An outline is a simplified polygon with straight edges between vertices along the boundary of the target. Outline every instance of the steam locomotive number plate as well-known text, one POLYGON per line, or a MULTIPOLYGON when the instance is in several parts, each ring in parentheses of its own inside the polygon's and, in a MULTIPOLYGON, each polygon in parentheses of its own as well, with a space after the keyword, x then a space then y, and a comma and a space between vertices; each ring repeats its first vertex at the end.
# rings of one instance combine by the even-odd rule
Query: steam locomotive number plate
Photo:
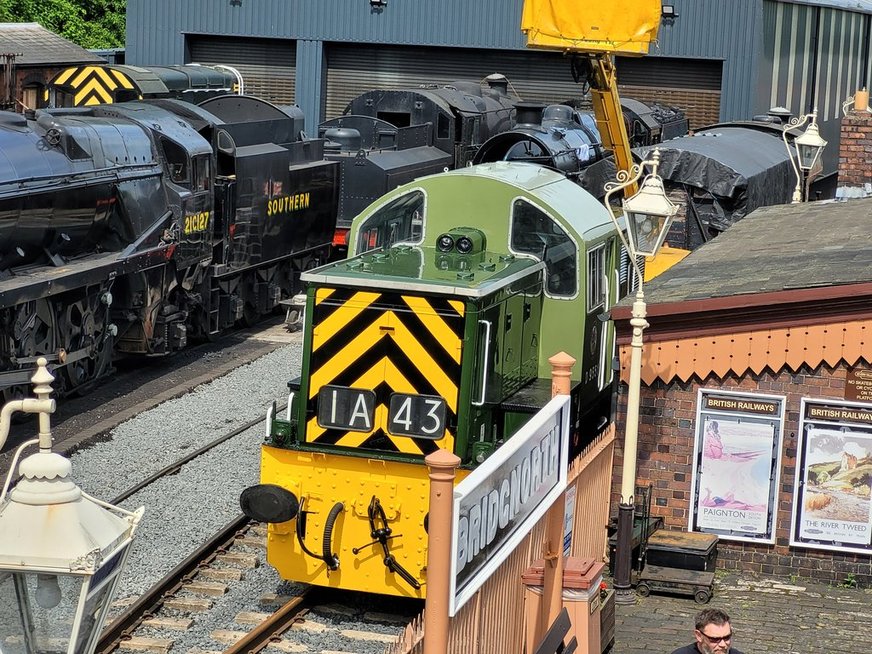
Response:
POLYGON ((435 396, 403 394, 395 393, 390 398, 388 431, 392 434, 437 439, 443 438, 445 429, 445 420, 446 404, 443 398, 435 396))

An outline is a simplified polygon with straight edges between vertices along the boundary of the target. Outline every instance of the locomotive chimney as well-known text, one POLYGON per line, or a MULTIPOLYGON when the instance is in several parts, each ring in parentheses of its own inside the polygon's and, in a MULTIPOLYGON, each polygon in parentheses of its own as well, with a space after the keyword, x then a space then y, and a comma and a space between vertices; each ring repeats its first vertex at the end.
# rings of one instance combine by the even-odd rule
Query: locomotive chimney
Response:
POLYGON ((514 104, 516 111, 516 126, 541 126, 543 112, 545 108, 544 104, 532 102, 519 102, 514 104))
POLYGON ((508 95, 508 81, 506 77, 499 73, 494 73, 487 76, 485 79, 490 88, 498 92, 503 95, 508 95))
POLYGON ((792 116, 792 112, 788 109, 780 106, 776 106, 769 109, 766 115, 779 119, 782 124, 787 124, 790 120, 792 116))

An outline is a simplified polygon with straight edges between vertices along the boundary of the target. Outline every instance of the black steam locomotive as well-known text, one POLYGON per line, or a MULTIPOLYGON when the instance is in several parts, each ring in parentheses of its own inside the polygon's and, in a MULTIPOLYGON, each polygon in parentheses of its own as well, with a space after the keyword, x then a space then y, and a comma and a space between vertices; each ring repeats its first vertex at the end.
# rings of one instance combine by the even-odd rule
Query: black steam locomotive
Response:
POLYGON ((443 86, 432 85, 402 90, 370 90, 348 103, 343 116, 326 121, 319 126, 319 135, 327 140, 326 157, 341 164, 341 188, 336 245, 344 245, 346 234, 353 218, 372 202, 399 185, 422 176, 468 165, 479 148, 491 137, 511 128, 514 123, 514 106, 520 99, 508 93, 508 80, 502 74, 492 74, 485 78, 484 83, 459 81, 443 86))
MULTIPOLYGON (((516 125, 510 129, 494 135, 481 146, 473 160, 475 164, 499 161, 520 161, 537 164, 550 168, 578 181, 595 196, 602 197, 604 180, 598 172, 609 154, 603 147, 599 130, 592 112, 578 109, 568 104, 542 105, 534 103, 517 103, 516 125)), ((631 148, 649 146, 688 134, 688 120, 681 110, 654 104, 648 105, 632 99, 621 99, 622 113, 631 148)), ((608 171, 614 173, 614 165, 608 171)))
POLYGON ((5 401, 23 391, 37 356, 48 356, 59 374, 63 393, 80 390, 109 371, 113 354, 165 355, 185 346, 188 336, 211 337, 238 321, 253 322, 296 290, 300 272, 325 260, 336 223, 338 164, 323 160, 323 141, 302 138, 303 117, 299 109, 278 107, 251 97, 224 95, 197 106, 172 99, 41 111, 24 115, 0 112, 0 390, 5 401))

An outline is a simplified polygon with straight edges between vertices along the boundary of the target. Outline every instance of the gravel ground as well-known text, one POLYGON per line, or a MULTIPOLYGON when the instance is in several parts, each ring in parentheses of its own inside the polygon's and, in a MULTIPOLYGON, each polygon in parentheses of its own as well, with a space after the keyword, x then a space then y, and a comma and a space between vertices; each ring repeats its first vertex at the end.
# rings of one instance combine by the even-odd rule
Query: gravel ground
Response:
MULTIPOLYGON (((166 402, 116 427, 106 440, 79 450, 72 457, 73 477, 86 492, 108 501, 145 477, 177 460, 181 456, 250 420, 264 416, 269 403, 285 399, 287 380, 299 373, 300 346, 287 345, 181 397, 166 402)), ((239 514, 238 496, 245 487, 257 481, 263 425, 255 426, 185 465, 178 473, 165 477, 125 500, 122 507, 131 510, 144 505, 146 510, 115 599, 135 598, 154 584, 210 536, 239 514)), ((419 602, 402 609, 389 598, 362 595, 333 612, 329 608, 307 616, 327 627, 319 633, 295 631, 292 638, 314 651, 326 650, 375 654, 384 651, 385 643, 360 641, 342 634, 341 630, 358 630, 396 636, 402 629, 402 623, 369 612, 416 614, 422 609, 419 602)), ((192 629, 178 634, 173 651, 223 650, 227 643, 217 643, 210 634, 217 629, 246 630, 251 627, 233 622, 240 611, 266 611, 258 602, 264 594, 295 595, 304 587, 283 581, 265 561, 260 567, 245 571, 243 582, 233 582, 227 595, 213 599, 213 608, 206 614, 197 614, 192 629)), ((344 605, 350 601, 346 593, 336 599, 344 605)), ((264 561, 266 552, 258 551, 264 561)))
MULTIPOLYGON (((76 452, 71 458, 74 478, 85 491, 98 498, 109 500, 152 473, 172 463, 190 451, 254 418, 264 416, 268 404, 285 396, 287 380, 299 372, 299 347, 289 346, 275 351, 181 397, 166 402, 120 425, 112 431, 108 439, 76 452)), ((116 596, 120 599, 139 595, 161 578, 210 536, 240 513, 238 498, 242 489, 258 480, 259 448, 263 438, 263 426, 256 426, 229 440, 187 464, 177 473, 161 479, 127 499, 122 505, 126 510, 144 506, 146 510, 116 596)))
MULTIPOLYGON (((181 458, 187 452, 197 448, 252 419, 265 416, 267 406, 273 401, 283 401, 287 395, 287 380, 299 374, 299 346, 283 347, 183 396, 166 402, 121 424, 111 432, 107 440, 82 448, 71 457, 74 478, 87 493, 108 501, 144 478, 181 458)), ((204 481, 214 488, 220 488, 235 471, 229 470, 218 479, 212 471, 204 481)), ((263 431, 251 434, 245 449, 256 454, 263 431)), ((235 457, 229 457, 228 464, 232 464, 235 457)))

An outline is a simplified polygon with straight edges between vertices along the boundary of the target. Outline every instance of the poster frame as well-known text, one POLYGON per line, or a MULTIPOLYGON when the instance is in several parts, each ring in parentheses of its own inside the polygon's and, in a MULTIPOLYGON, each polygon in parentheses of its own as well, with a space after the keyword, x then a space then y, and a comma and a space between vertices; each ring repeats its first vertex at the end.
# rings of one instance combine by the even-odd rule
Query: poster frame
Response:
MULTIPOLYGON (((824 398, 802 397, 800 405, 799 424, 797 433, 795 473, 789 541, 791 547, 867 555, 872 554, 872 542, 864 546, 857 544, 837 545, 840 541, 817 541, 813 539, 798 538, 801 516, 804 512, 804 484, 807 461, 807 427, 811 424, 822 424, 825 420, 815 421, 806 419, 807 408, 809 404, 848 409, 855 408, 872 412, 872 404, 835 398, 824 398)), ((858 423, 832 422, 834 430, 839 425, 857 424, 858 423)), ((872 439, 872 421, 870 421, 868 433, 872 439)))
POLYGON ((777 517, 779 509, 779 497, 781 486, 781 476, 786 404, 787 400, 786 396, 742 391, 725 390, 710 387, 698 389, 692 461, 691 486, 688 515, 688 531, 715 534, 722 540, 756 543, 774 544, 776 539, 777 517), (773 465, 775 469, 774 479, 770 476, 766 531, 762 534, 754 534, 750 532, 734 532, 703 527, 698 524, 698 485, 701 474, 701 462, 704 432, 703 427, 705 418, 709 416, 755 418, 758 423, 762 417, 754 413, 731 410, 703 409, 705 396, 723 396, 750 401, 762 401, 778 403, 778 413, 769 419, 774 425, 773 465))

